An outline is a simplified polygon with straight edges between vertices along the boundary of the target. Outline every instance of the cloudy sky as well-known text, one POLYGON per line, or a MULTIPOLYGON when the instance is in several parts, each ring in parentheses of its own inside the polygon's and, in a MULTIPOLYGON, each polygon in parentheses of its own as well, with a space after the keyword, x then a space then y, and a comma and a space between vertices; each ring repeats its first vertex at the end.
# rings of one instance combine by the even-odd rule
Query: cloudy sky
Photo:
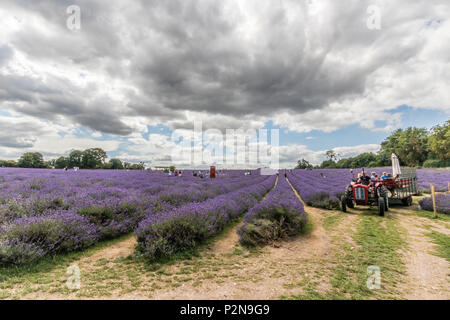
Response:
POLYGON ((148 165, 164 164, 177 146, 171 139, 174 130, 191 130, 195 121, 202 121, 204 129, 280 129, 279 153, 282 166, 292 165, 301 157, 316 163, 321 162, 325 150, 333 149, 343 157, 366 151, 377 151, 379 143, 395 129, 410 126, 430 127, 448 119, 450 114, 450 2, 446 0, 345 1, 325 0, 164 0, 131 1, 69 0, 0 0, 0 159, 16 159, 26 151, 39 151, 48 159, 67 154, 73 149, 101 147, 111 156, 130 161, 146 161, 148 165), (77 23, 73 4, 80 9, 79 29, 77 23))

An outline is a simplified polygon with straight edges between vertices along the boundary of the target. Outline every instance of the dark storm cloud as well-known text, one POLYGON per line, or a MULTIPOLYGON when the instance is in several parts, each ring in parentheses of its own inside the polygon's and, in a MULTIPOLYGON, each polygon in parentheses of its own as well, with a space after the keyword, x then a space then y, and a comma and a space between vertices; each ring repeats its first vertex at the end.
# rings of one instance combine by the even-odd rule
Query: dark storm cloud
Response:
POLYGON ((14 111, 37 117, 42 119, 57 120, 59 116, 64 116, 75 122, 93 129, 107 133, 122 135, 128 135, 133 131, 120 120, 120 115, 115 112, 111 112, 111 104, 113 103, 106 98, 93 100, 88 102, 84 100, 89 94, 79 90, 63 79, 57 79, 58 81, 51 86, 47 84, 41 79, 33 79, 22 76, 0 76, 0 95, 0 99, 5 105, 13 103, 14 107, 14 111))
POLYGON ((23 121, 15 119, 10 120, 0 119, 0 147, 23 148, 28 148, 33 146, 36 141, 36 136, 45 132, 46 130, 34 123, 27 121, 23 121))
MULTIPOLYGON (((238 37, 237 28, 239 23, 231 23, 222 5, 217 1, 205 8, 185 1, 170 1, 171 5, 159 1, 150 3, 147 13, 151 15, 152 28, 164 42, 155 50, 149 50, 148 59, 135 59, 132 66, 135 75, 139 77, 138 85, 150 96, 154 96, 166 107, 173 110, 183 110, 204 111, 232 115, 259 114, 269 115, 284 109, 300 112, 322 107, 331 101, 363 92, 366 75, 373 70, 373 66, 359 67, 351 70, 345 64, 323 65, 330 48, 325 47, 318 55, 306 53, 307 40, 302 32, 292 28, 304 26, 300 23, 291 23, 287 21, 288 8, 274 6, 272 12, 267 12, 262 16, 261 29, 258 33, 260 43, 249 47, 238 37)), ((153 44, 143 42, 143 48, 153 48, 153 44)), ((297 11, 298 19, 304 18, 304 12, 297 11)))
MULTIPOLYGON (((33 63, 49 70, 56 64, 74 69, 87 70, 132 88, 122 89, 120 98, 99 95, 97 89, 110 84, 98 81, 91 88, 75 84, 69 76, 46 73, 44 80, 35 75, 0 75, 0 107, 4 104, 18 112, 52 120, 63 118, 98 131, 121 135, 131 134, 134 129, 123 118, 141 117, 162 122, 171 121, 174 127, 189 128, 184 110, 228 116, 217 120, 230 125, 231 117, 241 121, 257 116, 269 119, 284 111, 294 114, 301 114, 311 110, 319 110, 353 97, 362 96, 367 92, 367 78, 387 64, 406 61, 421 52, 420 42, 398 42, 408 29, 399 29, 391 35, 388 27, 380 33, 366 28, 367 8, 371 1, 349 1, 344 4, 336 1, 328 1, 322 15, 310 15, 307 1, 218 1, 162 0, 136 1, 11 0, 2 2, 1 7, 14 9, 20 27, 10 33, 9 43, 0 47, 0 66, 10 61, 12 52, 20 52, 33 63), (81 7, 81 30, 74 32, 66 28, 66 7, 73 4, 81 7), (27 24, 30 17, 40 17, 39 27, 27 24)), ((398 20, 403 24, 406 15, 415 20, 425 15, 432 16, 437 10, 421 0, 398 20)))
MULTIPOLYGON (((69 60, 76 64, 92 65, 97 63, 113 76, 122 68, 110 66, 122 59, 130 59, 130 80, 149 98, 160 107, 153 111, 151 103, 144 108, 132 101, 130 106, 137 105, 133 113, 154 116, 165 115, 163 108, 178 111, 186 110, 201 111, 231 115, 260 114, 272 114, 275 110, 290 109, 300 112, 323 106, 331 99, 339 99, 349 94, 362 92, 365 74, 359 70, 344 70, 334 70, 320 69, 326 56, 326 50, 316 56, 309 56, 304 53, 306 43, 304 34, 291 28, 303 26, 299 24, 291 25, 286 18, 289 8, 273 6, 273 10, 262 13, 259 29, 256 35, 264 38, 254 40, 262 42, 249 48, 236 30, 240 23, 228 14, 221 2, 171 1, 154 1, 130 2, 131 10, 122 13, 114 11, 114 5, 90 1, 22 1, 13 5, 28 9, 27 14, 38 13, 55 28, 52 34, 41 34, 39 30, 20 30, 14 38, 14 46, 33 58, 57 61, 69 60), (82 17, 82 30, 72 34, 65 26, 65 8, 72 3, 80 6, 82 17), (282 39, 287 33, 299 35, 288 39, 282 39), (127 24, 120 25, 120 13, 127 24), (124 27, 129 28, 129 33, 123 31, 124 27)), ((66 116, 70 114, 62 107, 60 112, 66 116)), ((103 129, 101 123, 102 119, 98 119, 99 130, 103 129)), ((305 14, 298 11, 300 20, 305 14)))

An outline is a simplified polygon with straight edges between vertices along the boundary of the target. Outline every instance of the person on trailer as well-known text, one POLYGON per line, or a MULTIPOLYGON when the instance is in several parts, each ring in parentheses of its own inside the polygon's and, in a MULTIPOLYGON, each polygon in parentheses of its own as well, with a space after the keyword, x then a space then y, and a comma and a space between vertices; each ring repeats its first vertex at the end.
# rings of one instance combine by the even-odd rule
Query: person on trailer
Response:
POLYGON ((372 171, 371 176, 370 178, 371 182, 375 182, 378 178, 377 174, 375 173, 377 172, 373 172, 372 171))
POLYGON ((387 172, 383 172, 382 176, 381 177, 382 180, 388 179, 388 175, 387 172))

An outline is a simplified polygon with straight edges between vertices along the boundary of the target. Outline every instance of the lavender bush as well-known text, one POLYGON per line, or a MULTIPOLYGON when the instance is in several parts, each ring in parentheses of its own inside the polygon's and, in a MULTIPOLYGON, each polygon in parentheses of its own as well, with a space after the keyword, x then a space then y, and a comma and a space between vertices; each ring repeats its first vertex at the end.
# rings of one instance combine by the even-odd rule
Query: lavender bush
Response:
POLYGON ((28 217, 16 219, 13 224, 4 225, 0 228, 1 232, 0 241, 0 264, 12 264, 17 265, 32 262, 48 254, 66 252, 78 250, 85 248, 97 242, 99 238, 98 229, 85 218, 71 211, 55 211, 54 213, 41 217, 28 217))
POLYGON ((339 197, 344 191, 345 186, 350 183, 352 176, 349 170, 341 169, 324 169, 322 170, 294 170, 288 173, 288 179, 299 193, 303 200, 310 206, 328 209, 335 209, 339 208, 339 197))
MULTIPOLYGON (((450 214, 450 194, 448 193, 437 193, 436 196, 436 201, 437 211, 441 213, 448 214, 450 214)), ((426 210, 433 211, 433 204, 432 199, 431 197, 427 197, 420 200, 419 203, 422 208, 422 209, 426 210)))
POLYGON ((299 234, 307 223, 307 218, 302 204, 296 196, 292 189, 285 179, 280 175, 277 185, 267 196, 264 200, 252 208, 244 217, 244 225, 238 231, 240 239, 240 243, 246 246, 257 246, 267 244, 277 240, 285 238, 299 234))

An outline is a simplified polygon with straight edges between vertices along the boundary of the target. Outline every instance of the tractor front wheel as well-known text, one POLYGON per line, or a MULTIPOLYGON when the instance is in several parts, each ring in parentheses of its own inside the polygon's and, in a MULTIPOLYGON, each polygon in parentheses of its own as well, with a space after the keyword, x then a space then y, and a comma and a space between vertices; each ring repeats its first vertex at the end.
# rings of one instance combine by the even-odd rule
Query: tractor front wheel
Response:
POLYGON ((341 199, 341 209, 343 212, 347 212, 347 198, 344 196, 342 196, 341 199))
POLYGON ((378 191, 378 197, 383 199, 384 201, 384 210, 387 211, 389 210, 389 205, 388 194, 386 188, 384 186, 380 186, 382 187, 379 187, 377 191, 378 191))
POLYGON ((346 202, 347 206, 347 207, 353 209, 355 207, 354 204, 353 200, 348 198, 346 199, 347 203, 346 202))
POLYGON ((379 198, 378 201, 378 210, 379 216, 384 216, 385 214, 385 203, 384 198, 379 198))

